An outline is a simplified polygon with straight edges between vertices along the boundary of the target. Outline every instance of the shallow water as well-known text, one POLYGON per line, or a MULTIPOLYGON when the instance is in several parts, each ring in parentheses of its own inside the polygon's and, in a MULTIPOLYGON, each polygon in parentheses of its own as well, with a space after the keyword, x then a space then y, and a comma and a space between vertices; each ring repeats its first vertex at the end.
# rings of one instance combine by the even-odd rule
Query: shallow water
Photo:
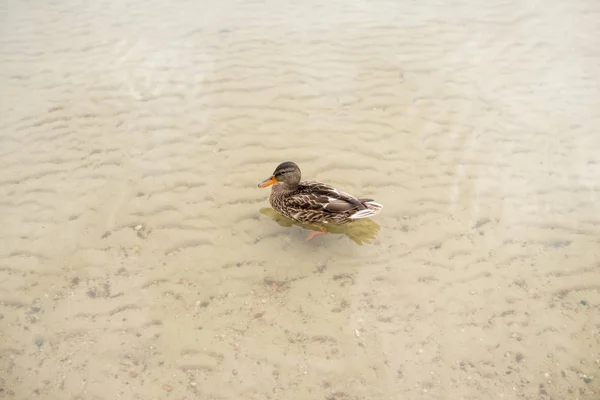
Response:
POLYGON ((0 399, 597 399, 600 394, 600 52, 600 4, 596 1, 418 1, 296 2, 239 0, 220 3, 164 0, 96 2, 8 0, 0 10, 0 399), (386 207, 378 217, 306 242, 307 231, 274 214, 267 201, 269 191, 255 186, 285 159, 299 163, 305 178, 323 180, 355 195, 373 197, 386 207))

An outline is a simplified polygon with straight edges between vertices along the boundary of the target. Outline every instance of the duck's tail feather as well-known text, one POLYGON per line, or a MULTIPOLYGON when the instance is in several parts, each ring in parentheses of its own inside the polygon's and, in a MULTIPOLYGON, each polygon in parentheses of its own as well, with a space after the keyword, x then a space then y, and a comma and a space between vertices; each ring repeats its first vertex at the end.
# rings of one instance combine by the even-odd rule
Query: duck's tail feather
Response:
POLYGON ((356 212, 349 217, 351 219, 359 219, 371 217, 377 214, 375 211, 368 209, 364 209, 366 210, 361 210, 356 212))
POLYGON ((380 212, 383 207, 384 206, 370 199, 361 200, 363 205, 367 206, 367 209, 361 210, 356 212, 349 217, 351 219, 359 219, 371 217, 376 215, 380 212))
POLYGON ((383 205, 374 201, 371 200, 363 203, 364 204, 369 208, 377 212, 378 213, 382 208, 383 210, 383 205))

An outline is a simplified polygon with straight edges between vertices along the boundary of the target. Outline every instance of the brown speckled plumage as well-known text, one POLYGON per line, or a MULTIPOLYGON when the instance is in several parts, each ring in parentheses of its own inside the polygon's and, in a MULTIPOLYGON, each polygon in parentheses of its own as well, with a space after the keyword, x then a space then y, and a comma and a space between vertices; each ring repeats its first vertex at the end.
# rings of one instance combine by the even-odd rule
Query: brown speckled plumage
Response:
POLYGON ((301 172, 297 165, 292 162, 284 162, 278 166, 271 177, 261 183, 259 187, 273 186, 269 199, 272 207, 281 214, 298 222, 310 224, 322 224, 327 223, 344 224, 354 220, 374 216, 381 210, 382 206, 371 199, 357 198, 351 195, 324 183, 312 181, 300 182, 301 172))

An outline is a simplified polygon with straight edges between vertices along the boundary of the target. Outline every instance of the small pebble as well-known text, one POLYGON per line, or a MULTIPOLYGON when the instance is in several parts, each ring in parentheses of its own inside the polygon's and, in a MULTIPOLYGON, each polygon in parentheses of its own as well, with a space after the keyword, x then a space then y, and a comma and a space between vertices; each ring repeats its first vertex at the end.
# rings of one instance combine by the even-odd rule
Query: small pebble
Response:
POLYGON ((135 226, 134 229, 134 230, 139 231, 144 227, 140 224, 140 225, 135 226))
POLYGON ((237 370, 233 369, 235 370, 232 370, 232 374, 235 376, 237 376, 238 373, 237 370))
POLYGON ((360 331, 357 329, 355 329, 355 335, 358 339, 360 336, 360 331))
POLYGON ((168 392, 172 391, 173 387, 172 389, 172 386, 168 385, 164 385, 163 388, 164 390, 168 392))
POLYGON ((189 384, 193 387, 197 386, 197 383, 196 382, 192 382, 189 384))

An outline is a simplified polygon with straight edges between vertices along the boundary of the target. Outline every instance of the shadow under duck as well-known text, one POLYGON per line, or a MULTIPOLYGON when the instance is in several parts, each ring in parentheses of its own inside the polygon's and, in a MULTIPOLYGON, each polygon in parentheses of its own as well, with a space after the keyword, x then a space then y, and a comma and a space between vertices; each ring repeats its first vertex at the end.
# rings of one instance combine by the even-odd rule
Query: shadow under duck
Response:
MULTIPOLYGON (((301 181, 301 171, 295 163, 288 161, 278 165, 272 176, 260 183, 258 187, 263 188, 273 185, 269 199, 271 206, 282 215, 300 223, 311 224, 345 224, 358 219, 368 218, 377 215, 384 206, 368 198, 358 198, 324 183, 313 181, 301 181)), ((315 236, 326 233, 324 228, 321 232, 312 232, 306 240, 311 240, 315 236)))

